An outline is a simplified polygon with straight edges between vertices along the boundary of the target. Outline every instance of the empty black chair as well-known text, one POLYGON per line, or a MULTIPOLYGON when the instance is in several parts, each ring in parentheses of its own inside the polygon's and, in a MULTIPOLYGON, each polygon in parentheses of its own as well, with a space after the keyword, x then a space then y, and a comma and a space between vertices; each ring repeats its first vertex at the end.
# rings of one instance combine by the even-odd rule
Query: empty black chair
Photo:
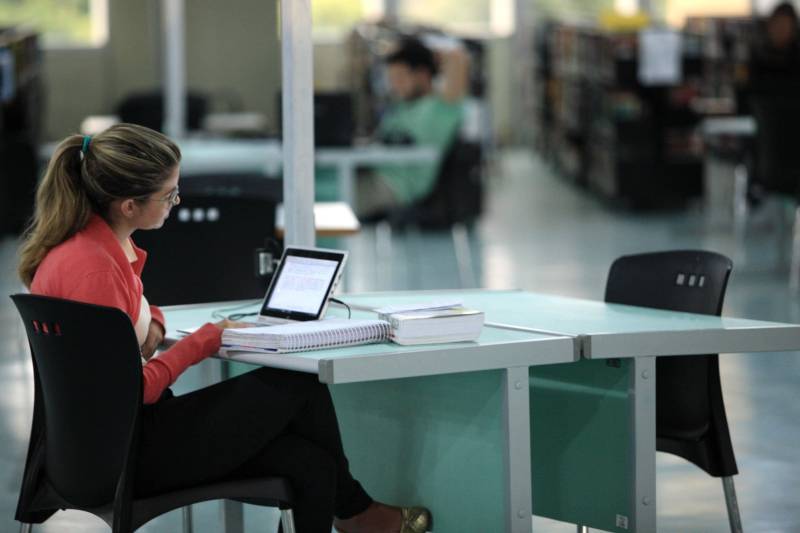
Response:
MULTIPOLYGON (((116 108, 116 113, 120 118, 121 122, 138 124, 163 133, 164 111, 164 91, 156 90, 130 94, 120 101, 116 108)), ((186 98, 186 130, 200 130, 207 113, 208 102, 206 97, 194 92, 189 92, 186 98)))
MULTIPOLYGON (((656 358, 656 372, 657 450, 677 455, 695 464, 712 476, 722 478, 732 531, 741 531, 741 524, 732 476, 738 473, 727 422, 720 381, 718 353, 700 356, 669 356, 656 358)), ((607 302, 702 314, 720 315, 732 264, 728 258, 716 253, 701 251, 671 251, 619 257, 612 265, 607 280, 605 299, 607 302)))
POLYGON ((174 207, 163 227, 154 231, 140 231, 134 234, 133 240, 149 254, 142 276, 146 296, 151 304, 168 305, 259 298, 264 295, 271 276, 271 260, 259 261, 260 253, 256 251, 273 246, 272 257, 280 257, 275 238, 275 210, 282 197, 282 180, 258 175, 210 175, 183 177, 180 182, 180 204, 174 207))
POLYGON ((138 497, 133 494, 134 471, 137 459, 140 414, 142 409, 142 370, 138 343, 129 316, 117 309, 40 296, 19 294, 11 296, 24 322, 32 353, 35 384, 35 398, 32 430, 16 515, 24 531, 30 531, 30 524, 42 523, 60 509, 77 509, 92 513, 107 522, 115 533, 131 532, 160 514, 198 502, 217 499, 232 499, 281 508, 284 531, 295 531, 291 510, 291 489, 286 479, 274 477, 224 481, 151 496, 138 497))

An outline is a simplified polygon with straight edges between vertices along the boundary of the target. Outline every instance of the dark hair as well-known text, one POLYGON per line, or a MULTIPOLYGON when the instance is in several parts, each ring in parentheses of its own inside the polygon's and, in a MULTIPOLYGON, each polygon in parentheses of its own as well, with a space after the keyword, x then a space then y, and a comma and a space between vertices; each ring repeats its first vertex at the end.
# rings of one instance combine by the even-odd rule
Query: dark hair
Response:
POLYGON ((405 64, 413 70, 423 69, 428 71, 433 76, 439 71, 432 51, 416 38, 407 38, 402 41, 398 49, 386 58, 386 64, 405 64))
POLYGON ((788 2, 782 2, 775 7, 772 11, 768 17, 768 21, 781 16, 786 16, 791 18, 797 25, 798 21, 798 15, 796 10, 792 3, 788 2))
POLYGON ((80 135, 69 136, 59 144, 38 187, 34 217, 26 231, 20 251, 18 272, 24 284, 29 286, 39 265, 49 251, 85 227, 93 213, 106 217, 109 206, 114 200, 131 198, 142 199, 159 190, 180 161, 181 155, 178 146, 162 134, 142 126, 130 124, 118 124, 91 138, 80 135))

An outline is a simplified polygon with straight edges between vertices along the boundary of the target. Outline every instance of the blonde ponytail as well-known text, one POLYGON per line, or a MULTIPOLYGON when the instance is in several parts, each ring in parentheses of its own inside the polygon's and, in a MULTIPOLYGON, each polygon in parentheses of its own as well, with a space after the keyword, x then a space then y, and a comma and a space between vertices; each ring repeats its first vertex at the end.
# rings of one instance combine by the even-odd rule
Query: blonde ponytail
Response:
POLYGON ((93 212, 105 217, 112 200, 129 198, 144 198, 157 191, 180 161, 180 152, 177 146, 164 135, 144 127, 130 124, 117 124, 88 141, 83 135, 72 135, 59 144, 38 187, 34 216, 24 235, 19 254, 18 273, 25 286, 29 287, 39 265, 50 250, 71 237, 86 226, 93 212))

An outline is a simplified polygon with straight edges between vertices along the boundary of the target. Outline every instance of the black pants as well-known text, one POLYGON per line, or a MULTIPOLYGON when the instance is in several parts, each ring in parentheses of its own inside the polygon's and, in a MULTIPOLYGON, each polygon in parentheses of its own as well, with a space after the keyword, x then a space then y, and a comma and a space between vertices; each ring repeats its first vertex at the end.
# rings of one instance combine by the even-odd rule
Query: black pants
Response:
POLYGON ((144 407, 139 462, 136 467, 136 491, 138 495, 153 494, 223 479, 278 475, 290 479, 295 495, 294 512, 299 533, 330 532, 333 517, 349 518, 365 510, 372 501, 359 483, 351 476, 342 445, 334 407, 327 387, 319 382, 316 375, 269 368, 262 368, 182 396, 162 398, 159 402, 144 407))

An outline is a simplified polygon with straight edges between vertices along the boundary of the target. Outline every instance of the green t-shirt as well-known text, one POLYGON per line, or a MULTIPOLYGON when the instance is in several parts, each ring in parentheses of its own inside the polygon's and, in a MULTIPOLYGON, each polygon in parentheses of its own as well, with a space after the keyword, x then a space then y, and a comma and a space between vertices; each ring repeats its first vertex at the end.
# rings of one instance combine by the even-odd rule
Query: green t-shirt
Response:
POLYGON ((435 147, 438 152, 438 158, 432 162, 384 165, 376 167, 377 173, 385 178, 401 204, 409 204, 425 196, 433 187, 444 155, 456 137, 462 118, 462 102, 449 103, 436 95, 429 95, 407 102, 398 102, 383 118, 379 127, 380 136, 395 134, 407 135, 415 145, 435 147))

